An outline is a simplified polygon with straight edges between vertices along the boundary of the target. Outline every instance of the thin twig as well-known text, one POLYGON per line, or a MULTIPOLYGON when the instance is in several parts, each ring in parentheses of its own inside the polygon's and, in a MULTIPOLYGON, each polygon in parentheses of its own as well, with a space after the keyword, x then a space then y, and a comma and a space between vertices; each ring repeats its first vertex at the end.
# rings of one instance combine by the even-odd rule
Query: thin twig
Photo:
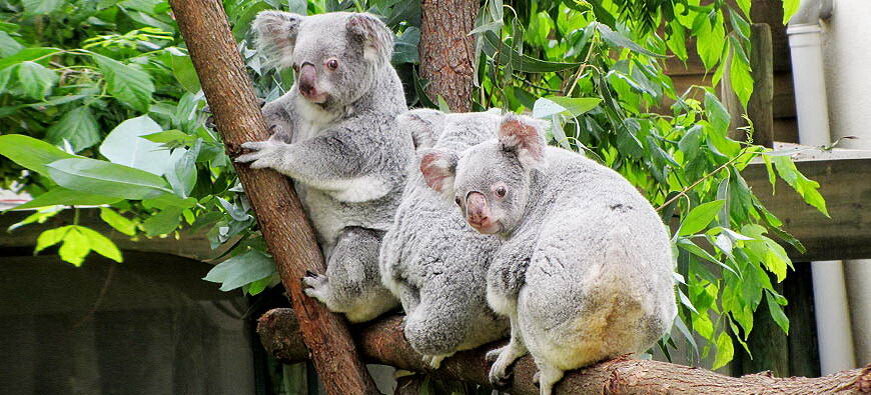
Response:
POLYGON ((707 174, 689 186, 685 188, 680 192, 676 195, 655 209, 659 211, 666 207, 676 200, 680 197, 685 195, 691 190, 699 184, 717 173, 729 165, 733 163, 747 153, 747 149, 745 148, 736 156, 717 168, 711 172, 707 174))

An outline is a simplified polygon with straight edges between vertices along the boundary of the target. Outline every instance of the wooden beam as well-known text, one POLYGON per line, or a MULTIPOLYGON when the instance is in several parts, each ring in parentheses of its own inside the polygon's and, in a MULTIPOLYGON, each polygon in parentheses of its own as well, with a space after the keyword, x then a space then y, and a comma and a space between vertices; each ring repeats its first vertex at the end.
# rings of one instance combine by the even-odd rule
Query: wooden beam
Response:
POLYGON ((831 218, 827 218, 814 208, 804 203, 798 194, 778 178, 773 191, 764 165, 760 163, 752 164, 745 169, 743 174, 748 184, 766 207, 784 221, 784 229, 802 242, 807 249, 806 253, 802 254, 786 245, 790 257, 795 261, 858 259, 871 257, 871 181, 871 157, 866 154, 849 156, 838 152, 828 153, 818 151, 797 159, 796 166, 807 177, 820 183, 820 192, 826 200, 831 218))
MULTIPOLYGON (((721 375, 704 369, 647 360, 637 360, 621 357, 568 373, 555 388, 555 394, 584 394, 607 393, 632 394, 672 393, 739 394, 825 393, 832 392, 858 393, 871 391, 871 365, 819 378, 792 377, 788 378, 777 378, 768 373, 753 374, 738 378, 721 375)), ((356 327, 356 339, 363 355, 370 362, 390 365, 402 369, 429 374, 434 378, 476 383, 489 387, 488 377, 489 364, 484 357, 484 352, 498 346, 494 343, 474 350, 461 352, 445 360, 440 369, 432 370, 404 339, 401 316, 394 316, 356 327)), ((293 331, 294 314, 288 309, 275 309, 266 313, 258 322, 258 331, 267 350, 280 358, 290 355, 303 356, 304 350, 293 350, 291 345, 279 352, 273 345, 290 345, 298 334, 293 331)), ((513 375, 507 391, 515 395, 537 395, 540 391, 533 383, 533 376, 537 370, 530 356, 525 356, 513 365, 513 375)))

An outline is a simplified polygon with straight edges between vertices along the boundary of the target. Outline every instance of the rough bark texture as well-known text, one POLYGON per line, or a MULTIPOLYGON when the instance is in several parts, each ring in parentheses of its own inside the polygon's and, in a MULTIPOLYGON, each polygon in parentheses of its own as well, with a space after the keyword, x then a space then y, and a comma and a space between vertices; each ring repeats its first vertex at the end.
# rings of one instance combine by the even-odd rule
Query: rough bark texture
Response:
MULTIPOLYGON (((328 392, 332 394, 377 393, 374 383, 357 355, 349 330, 341 317, 331 313, 314 300, 303 295, 301 280, 306 270, 323 273, 324 261, 310 225, 288 180, 272 170, 252 170, 244 165, 237 165, 236 169, 253 207, 268 246, 275 259, 276 265, 297 316, 302 338, 310 351, 316 368, 328 392)), ((207 100, 213 113, 230 159, 239 156, 242 142, 265 140, 268 136, 264 119, 261 114, 242 60, 238 53, 220 2, 216 0, 171 0, 170 3, 198 74, 207 100)))
POLYGON ((474 28, 480 2, 472 0, 421 0, 421 39, 420 43, 421 77, 429 81, 426 92, 434 102, 440 94, 444 99, 453 112, 467 112, 471 110, 471 97, 474 68, 474 37, 467 34, 474 28))
MULTIPOLYGON (((556 394, 585 394, 608 393, 631 394, 668 393, 751 394, 871 393, 871 365, 818 378, 791 377, 777 378, 768 373, 753 374, 738 378, 721 375, 704 369, 659 362, 617 358, 569 373, 556 387, 556 394)), ((487 385, 488 364, 484 359, 484 351, 495 347, 495 345, 460 353, 444 362, 441 369, 434 371, 426 365, 405 340, 401 326, 401 316, 392 316, 356 328, 358 344, 367 361, 390 365, 403 369, 431 374, 434 378, 464 381, 487 385)), ((260 320, 258 327, 262 342, 273 355, 305 355, 298 350, 292 350, 297 333, 293 331, 294 314, 289 309, 275 309, 265 314, 260 320)), ((509 392, 516 395, 538 394, 538 388, 531 382, 536 369, 530 357, 526 356, 514 365, 514 375, 509 392)))

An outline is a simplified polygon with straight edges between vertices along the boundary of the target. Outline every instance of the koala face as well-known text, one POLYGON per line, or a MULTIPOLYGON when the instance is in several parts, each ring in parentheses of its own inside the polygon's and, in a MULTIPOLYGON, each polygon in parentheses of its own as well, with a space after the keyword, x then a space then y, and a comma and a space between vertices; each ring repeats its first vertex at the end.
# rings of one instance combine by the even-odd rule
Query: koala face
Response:
POLYGON ((376 16, 362 13, 335 13, 307 16, 275 11, 264 11, 259 14, 252 25, 257 33, 259 46, 263 52, 269 54, 280 67, 291 67, 295 70, 297 80, 295 85, 301 96, 312 103, 325 107, 349 105, 371 89, 379 68, 389 63, 393 46, 393 34, 376 16))
POLYGON ((498 139, 487 141, 472 147, 462 153, 444 150, 426 150, 422 155, 420 168, 428 185, 454 201, 463 214, 468 224, 480 233, 488 234, 499 233, 512 233, 523 217, 530 193, 530 171, 543 164, 543 154, 544 142, 539 122, 529 118, 510 114, 504 117, 499 128, 498 139))

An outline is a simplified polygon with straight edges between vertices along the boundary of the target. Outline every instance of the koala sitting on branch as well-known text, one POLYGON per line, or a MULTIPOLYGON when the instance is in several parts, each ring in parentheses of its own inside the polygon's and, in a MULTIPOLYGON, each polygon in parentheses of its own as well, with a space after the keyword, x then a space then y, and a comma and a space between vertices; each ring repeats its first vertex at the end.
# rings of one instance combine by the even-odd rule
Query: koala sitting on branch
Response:
POLYGON ((490 372, 490 381, 496 385, 506 384, 511 363, 529 351, 537 366, 541 394, 549 394, 566 371, 619 355, 645 351, 669 330, 676 313, 673 276, 674 263, 667 230, 651 205, 632 185, 616 172, 570 151, 546 146, 539 121, 511 114, 504 117, 498 131, 498 137, 462 151, 435 149, 423 153, 420 167, 428 185, 455 201, 470 226, 483 234, 498 234, 504 240, 487 273, 487 301, 494 310, 509 317, 512 332, 508 346, 489 352, 488 357, 495 360, 490 372))
MULTIPOLYGON (((497 316, 486 304, 486 273, 492 256, 500 244, 498 237, 479 234, 467 226, 463 218, 450 203, 426 185, 415 161, 412 165, 401 203, 393 226, 386 234, 382 243, 380 263, 383 283, 399 298, 405 311, 404 334, 409 343, 434 368, 438 369, 442 360, 458 351, 474 348, 505 337, 508 327, 507 320, 497 316)), ((501 117, 496 113, 445 114, 436 110, 420 109, 401 114, 397 121, 399 129, 410 131, 417 149, 434 148, 461 150, 494 137, 501 117)))
POLYGON ((251 162, 251 168, 271 168, 292 178, 297 192, 314 226, 327 263, 326 276, 311 274, 305 278, 306 294, 324 303, 332 311, 344 313, 352 323, 371 320, 399 303, 381 283, 378 267, 378 252, 383 234, 391 224, 404 187, 407 165, 413 153, 411 136, 396 128, 395 117, 407 109, 400 79, 390 63, 393 47, 393 34, 376 16, 363 13, 332 13, 310 16, 274 11, 265 11, 258 14, 253 24, 261 51, 270 55, 277 66, 294 68, 297 79, 288 93, 264 106, 263 114, 274 133, 268 141, 244 143, 242 147, 254 151, 236 158, 240 162, 251 162))

